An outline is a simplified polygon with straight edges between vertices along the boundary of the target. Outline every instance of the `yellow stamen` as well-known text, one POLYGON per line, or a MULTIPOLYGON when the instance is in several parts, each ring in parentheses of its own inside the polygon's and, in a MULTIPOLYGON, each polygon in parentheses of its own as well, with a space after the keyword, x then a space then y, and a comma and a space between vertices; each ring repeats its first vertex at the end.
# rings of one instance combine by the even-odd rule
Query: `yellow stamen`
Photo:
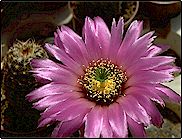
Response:
POLYGON ((114 64, 109 60, 100 59, 96 61, 92 61, 89 66, 85 69, 85 74, 78 79, 78 83, 84 87, 82 88, 86 91, 86 95, 92 100, 94 100, 98 103, 110 104, 112 102, 118 97, 120 92, 119 92, 123 83, 125 83, 127 79, 126 75, 127 74, 120 69, 122 67, 119 67, 114 64))

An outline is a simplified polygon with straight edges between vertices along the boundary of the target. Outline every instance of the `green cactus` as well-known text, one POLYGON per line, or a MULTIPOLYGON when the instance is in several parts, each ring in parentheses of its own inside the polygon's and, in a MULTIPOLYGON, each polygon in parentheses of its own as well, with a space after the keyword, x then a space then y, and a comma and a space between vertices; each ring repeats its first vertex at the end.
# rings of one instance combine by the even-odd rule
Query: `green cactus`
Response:
POLYGON ((3 87, 3 93, 0 94, 4 94, 8 101, 9 102, 8 107, 5 111, 4 114, 6 114, 8 118, 8 125, 4 125, 4 129, 7 129, 16 132, 26 132, 34 130, 37 128, 37 123, 39 116, 40 112, 34 109, 32 109, 32 106, 25 98, 26 95, 37 87, 38 85, 35 79, 31 73, 28 71, 31 70, 30 61, 34 58, 48 58, 48 56, 46 52, 40 45, 36 44, 34 40, 29 39, 25 42, 18 41, 15 43, 13 45, 8 51, 2 61, 3 65, 2 66, 2 72, 1 70, 2 79, 1 90, 3 87))

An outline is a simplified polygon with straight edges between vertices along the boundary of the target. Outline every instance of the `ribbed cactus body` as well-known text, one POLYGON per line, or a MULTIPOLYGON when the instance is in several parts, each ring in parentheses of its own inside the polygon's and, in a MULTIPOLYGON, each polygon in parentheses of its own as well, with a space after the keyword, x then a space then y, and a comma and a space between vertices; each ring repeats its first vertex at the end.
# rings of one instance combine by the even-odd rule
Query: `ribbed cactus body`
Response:
POLYGON ((9 129, 13 131, 30 131, 36 128, 37 126, 37 122, 39 117, 39 113, 37 110, 33 109, 32 110, 32 106, 25 98, 26 95, 37 87, 37 83, 35 79, 32 74, 33 73, 28 72, 31 70, 30 61, 34 58, 48 58, 48 56, 45 50, 39 45, 35 43, 35 41, 29 39, 25 42, 18 41, 9 49, 2 62, 3 63, 2 70, 2 86, 0 87, 3 87, 4 93, 9 103, 8 110, 4 113, 6 113, 7 117, 9 117, 8 121, 9 121, 6 129, 9 129))

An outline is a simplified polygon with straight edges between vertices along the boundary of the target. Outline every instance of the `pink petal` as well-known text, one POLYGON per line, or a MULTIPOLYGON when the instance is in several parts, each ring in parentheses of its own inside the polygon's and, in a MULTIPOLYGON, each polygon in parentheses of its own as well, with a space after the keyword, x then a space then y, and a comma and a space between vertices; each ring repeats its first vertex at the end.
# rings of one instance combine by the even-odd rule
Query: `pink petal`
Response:
MULTIPOLYGON (((47 108, 48 107, 63 101, 67 99, 63 98, 65 96, 61 96, 60 94, 57 95, 53 95, 45 97, 44 98, 39 100, 38 102, 34 103, 33 104, 33 108, 36 108, 38 110, 43 110, 47 108)), ((70 96, 66 97, 69 98, 69 97, 70 96)))
POLYGON ((146 137, 146 134, 143 124, 140 124, 134 121, 131 117, 127 116, 127 120, 129 128, 130 131, 133 136, 137 138, 141 138, 146 137))
POLYGON ((83 96, 80 92, 80 94, 75 92, 73 94, 73 92, 71 93, 64 93, 64 95, 58 94, 47 96, 37 102, 32 105, 34 105, 33 108, 35 108, 39 110, 43 110, 46 109, 46 108, 58 103, 66 100, 70 98, 79 98, 83 96))
POLYGON ((53 61, 49 59, 32 59, 31 62, 30 61, 32 67, 35 68, 60 68, 60 66, 53 61))
POLYGON ((64 51, 64 47, 62 43, 58 34, 59 33, 54 32, 54 44, 60 48, 60 49, 64 51))
POLYGON ((124 39, 122 44, 124 47, 128 47, 126 46, 130 47, 139 37, 141 33, 143 27, 143 23, 141 20, 141 22, 136 20, 132 22, 129 27, 127 31, 124 39))
POLYGON ((95 103, 90 101, 86 99, 82 99, 82 98, 78 100, 76 101, 78 102, 76 102, 67 108, 62 110, 62 111, 55 116, 55 119, 59 121, 68 121, 73 119, 79 116, 84 114, 84 115, 89 112, 90 112, 90 111, 95 105, 95 103))
POLYGON ((84 42, 80 36, 73 31, 73 30, 66 26, 62 25, 61 27, 61 31, 63 32, 67 32, 75 41, 80 49, 80 50, 82 53, 85 59, 88 60, 88 53, 84 42))
POLYGON ((126 137, 128 133, 127 128, 126 115, 122 108, 120 107, 118 103, 114 103, 109 106, 108 115, 109 122, 111 126, 111 128, 112 128, 115 135, 115 137, 122 138, 126 137))
POLYGON ((158 84, 154 84, 150 86, 145 87, 145 83, 143 87, 147 89, 148 91, 149 89, 149 93, 150 92, 161 97, 164 101, 165 100, 169 99, 168 96, 167 96, 162 92, 161 91, 156 89, 156 88, 158 84))
POLYGON ((174 62, 175 58, 174 57, 162 56, 159 56, 150 58, 145 57, 140 59, 141 60, 137 62, 139 63, 136 63, 131 66, 126 70, 128 75, 129 76, 139 70, 150 70, 158 67, 162 65, 168 64, 172 62, 174 62))
POLYGON ((32 70, 30 71, 34 73, 34 75, 38 76, 44 79, 47 79, 54 82, 65 83, 63 84, 77 85, 78 76, 74 73, 73 73, 70 71, 60 67, 61 68, 56 68, 50 67, 52 68, 35 68, 32 70))
POLYGON ((169 45, 159 45, 155 46, 157 45, 153 45, 149 48, 148 49, 145 54, 144 56, 148 57, 152 57, 162 53, 168 50, 170 47, 169 45))
MULTIPOLYGON (((31 61, 31 65, 33 68, 34 69, 29 72, 33 72, 37 74, 34 74, 35 77, 42 81, 44 79, 50 81, 55 81, 53 80, 57 81, 62 80, 61 76, 64 76, 63 77, 67 75, 69 78, 69 74, 71 77, 73 77, 68 80, 73 81, 73 79, 77 77, 74 73, 69 70, 65 68, 63 67, 65 66, 56 63, 51 60, 47 59, 34 59, 31 61), (57 76, 57 74, 60 75, 60 76, 57 76)), ((75 83, 74 81, 73 83, 75 83)))
POLYGON ((81 37, 70 28, 68 26, 62 25, 61 26, 61 31, 67 32, 68 34, 74 38, 74 40, 77 40, 78 41, 80 45, 83 44, 84 44, 84 43, 81 37), (81 43, 81 42, 82 42, 82 43, 81 43))
MULTIPOLYGON (((81 49, 79 48, 85 48, 85 44, 84 46, 79 46, 80 44, 78 43, 81 43, 76 41, 78 40, 76 40, 70 35, 66 32, 62 31, 64 32, 61 32, 59 33, 61 40, 63 43, 64 49, 65 47, 65 52, 71 56, 71 58, 72 58, 78 63, 82 65, 88 66, 87 56, 86 58, 84 54, 83 55, 81 49)), ((82 43, 81 45, 83 45, 82 43)))
MULTIPOLYGON (((34 68, 52 68, 52 67, 56 68, 60 68, 59 65, 58 65, 54 62, 52 60, 46 59, 32 59, 30 63, 33 69, 34 68)), ((50 80, 48 77, 47 79, 40 77, 36 75, 34 75, 34 76, 36 80, 37 81, 44 84, 48 84, 50 81, 50 80)))
POLYGON ((157 67, 152 70, 159 71, 165 73, 171 74, 172 73, 176 72, 180 73, 181 71, 181 69, 179 67, 171 65, 164 65, 157 67))
POLYGON ((45 119, 41 121, 40 120, 37 128, 43 127, 49 124, 51 124, 55 121, 54 120, 53 118, 47 118, 45 119))
POLYGON ((72 120, 64 122, 60 122, 57 127, 56 127, 52 133, 52 135, 50 136, 55 137, 59 137, 59 138, 71 136, 70 135, 75 132, 80 128, 83 123, 83 121, 84 115, 80 115, 82 116, 77 117, 72 120))
POLYGON ((111 61, 115 63, 116 61, 115 62, 116 58, 116 55, 121 44, 123 36, 124 28, 124 21, 123 17, 121 18, 120 18, 117 25, 116 26, 116 22, 114 18, 113 21, 111 29, 111 41, 109 49, 109 53, 108 56, 109 54, 109 59, 111 59, 111 61))
POLYGON ((65 52, 54 45, 46 44, 45 43, 45 48, 58 60, 62 62, 67 66, 71 69, 69 70, 71 70, 79 75, 82 75, 83 73, 83 71, 80 65, 81 64, 79 64, 69 57, 65 52))
POLYGON ((65 96, 65 100, 61 101, 58 103, 53 105, 48 108, 42 113, 41 114, 41 118, 39 120, 39 127, 42 127, 47 124, 51 122, 52 121, 56 121, 55 117, 61 112, 65 110, 71 106, 77 103, 78 100, 79 102, 79 98, 75 99, 77 98, 71 98, 71 95, 70 98, 66 98, 65 96))
POLYGON ((102 54, 105 59, 107 56, 108 51, 110 43, 111 35, 109 30, 107 26, 103 20, 103 19, 97 16, 97 17, 94 18, 94 21, 96 29, 96 33, 98 36, 97 35, 98 39, 98 40, 100 44, 101 49, 102 47, 102 54))
POLYGON ((144 57, 152 57, 157 55, 161 53, 159 52, 162 52, 162 49, 154 45, 153 45, 149 47, 143 56, 144 57))
POLYGON ((126 69, 131 66, 138 62, 139 61, 140 61, 141 56, 144 54, 147 49, 151 44, 152 40, 153 42, 154 37, 147 40, 148 39, 144 39, 146 38, 151 35, 149 34, 145 34, 145 35, 137 40, 131 47, 132 47, 130 51, 126 56, 125 61, 126 64, 123 65, 127 68, 126 69), (136 59, 133 59, 134 58, 136 59))
POLYGON ((151 101, 152 100, 147 99, 149 98, 141 94, 135 94, 135 93, 134 91, 131 95, 144 107, 146 111, 149 115, 150 117, 151 115, 151 120, 154 125, 160 127, 161 127, 163 122, 163 118, 159 111, 158 110, 155 106, 151 101))
POLYGON ((52 82, 52 83, 45 85, 33 91, 26 96, 26 98, 30 101, 36 100, 44 97, 57 94, 61 94, 73 92, 80 91, 80 89, 78 87, 65 84, 63 84, 52 82))
POLYGON ((141 94, 147 97, 148 98, 149 98, 154 101, 155 101, 161 105, 161 106, 165 106, 165 104, 161 97, 157 94, 159 94, 159 92, 156 93, 156 91, 152 84, 138 84, 132 87, 129 87, 126 91, 125 89, 125 94, 128 95, 132 95, 133 93, 136 94, 141 94))
POLYGON ((95 106, 88 114, 87 118, 86 119, 85 126, 85 130, 84 137, 89 138, 99 138, 100 136, 103 123, 103 119, 102 108, 101 106, 95 106))
POLYGON ((101 136, 104 138, 112 138, 113 136, 112 128, 111 127, 109 121, 108 107, 103 107, 102 109, 103 119, 103 123, 101 132, 101 136))
POLYGON ((140 70, 142 71, 138 71, 134 73, 134 74, 129 77, 128 76, 127 86, 131 86, 139 83, 159 83, 173 80, 175 78, 170 74, 164 73, 151 70, 150 71, 146 71, 140 70))
POLYGON ((162 53, 166 51, 170 48, 171 48, 171 46, 164 44, 157 44, 157 48, 158 46, 161 50, 160 54, 161 53, 162 53))
POLYGON ((123 55, 121 54, 126 52, 123 52, 125 48, 127 51, 130 47, 131 49, 131 46, 138 38, 141 32, 141 28, 143 27, 141 27, 143 23, 141 22, 139 22, 135 20, 136 21, 133 21, 130 25, 129 29, 128 29, 121 45, 118 51, 117 61, 118 60, 120 60, 120 57, 123 55))
POLYGON ((147 114, 146 110, 142 107, 136 99, 130 95, 127 95, 122 98, 120 98, 116 101, 118 101, 120 105, 123 109, 125 113, 137 122, 140 123, 144 123, 146 127, 147 126, 150 124, 151 117, 147 114))
POLYGON ((149 32, 138 39, 129 46, 124 48, 123 46, 123 49, 121 44, 120 50, 117 55, 117 64, 122 66, 126 69, 127 67, 131 66, 136 63, 136 62, 140 60, 138 59, 144 54, 151 43, 153 41, 154 37, 152 37, 152 36, 154 32, 149 32), (136 59, 133 59, 134 58, 136 59))
POLYGON ((49 83, 52 82, 48 79, 43 78, 38 76, 35 74, 33 74, 34 78, 35 78, 36 82, 40 83, 44 85, 49 83))
POLYGON ((101 54, 101 49, 99 45, 97 36, 99 36, 95 33, 97 33, 96 30, 95 25, 93 20, 88 17, 86 17, 85 21, 84 30, 85 40, 86 48, 89 53, 89 55, 90 61, 94 60, 98 60, 100 58, 101 54))
POLYGON ((60 122, 54 129, 51 136, 52 137, 54 138, 58 136, 58 133, 60 129, 62 126, 62 122, 60 122))
POLYGON ((180 103, 181 102, 181 98, 176 92, 169 88, 163 85, 158 84, 156 88, 157 90, 162 91, 165 95, 169 97, 169 99, 173 101, 174 102, 180 103))

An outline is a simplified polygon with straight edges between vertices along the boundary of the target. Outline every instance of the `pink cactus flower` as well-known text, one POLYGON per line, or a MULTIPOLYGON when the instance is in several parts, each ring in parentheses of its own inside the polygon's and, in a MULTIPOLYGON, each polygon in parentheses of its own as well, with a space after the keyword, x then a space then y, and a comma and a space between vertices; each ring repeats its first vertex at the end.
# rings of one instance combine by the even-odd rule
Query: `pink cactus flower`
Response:
POLYGON ((173 73, 181 70, 173 64, 175 58, 168 56, 157 56, 162 53, 163 49, 153 44, 153 40, 157 36, 153 36, 154 32, 149 32, 141 36, 143 22, 139 21, 133 21, 124 35, 124 23, 123 18, 119 18, 118 24, 114 19, 110 31, 102 18, 96 17, 93 19, 86 17, 83 29, 83 37, 81 37, 69 28, 63 25, 55 34, 54 44, 45 44, 46 49, 57 61, 55 62, 49 59, 34 59, 31 61, 32 71, 37 80, 45 85, 29 93, 26 97, 30 102, 34 101, 33 107, 42 111, 38 127, 42 127, 54 123, 58 124, 52 132, 52 137, 68 137, 79 129, 83 128, 83 136, 87 138, 112 138, 116 137, 121 138, 128 137, 129 130, 133 137, 147 137, 144 128, 152 124, 158 127, 162 127, 163 119, 160 113, 154 103, 156 102, 164 107, 166 99, 176 102, 181 102, 180 96, 170 89, 161 83, 174 80, 173 73))

